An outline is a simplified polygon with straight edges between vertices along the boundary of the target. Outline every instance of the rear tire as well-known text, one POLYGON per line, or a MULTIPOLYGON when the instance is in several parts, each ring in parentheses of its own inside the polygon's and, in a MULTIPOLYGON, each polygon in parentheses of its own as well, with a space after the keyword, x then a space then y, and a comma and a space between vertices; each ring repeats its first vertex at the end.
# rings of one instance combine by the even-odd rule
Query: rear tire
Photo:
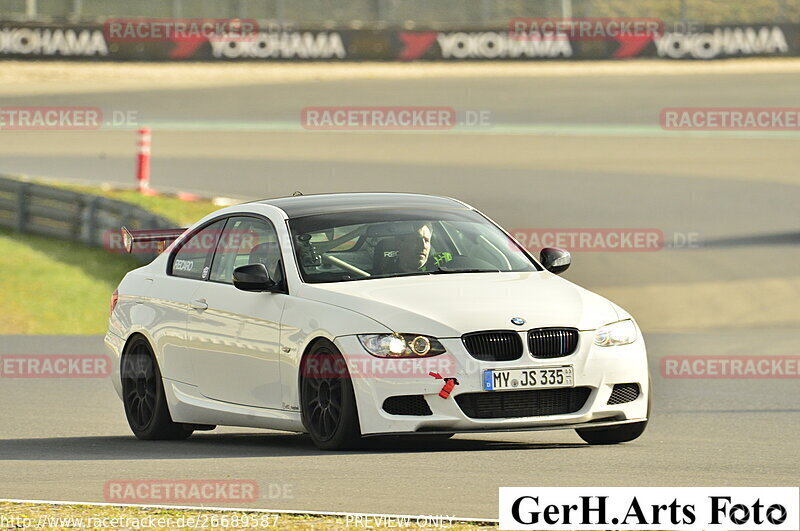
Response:
POLYGON ((130 342, 126 348, 121 361, 121 376, 124 406, 129 426, 136 437, 145 440, 179 440, 188 438, 193 432, 191 425, 176 423, 172 421, 168 408, 161 374, 149 344, 143 337, 137 337, 130 342))
POLYGON ((345 450, 360 447, 362 442, 354 391, 344 358, 335 346, 327 340, 318 340, 302 360, 300 378, 300 398, 303 423, 315 446, 322 450, 345 450))

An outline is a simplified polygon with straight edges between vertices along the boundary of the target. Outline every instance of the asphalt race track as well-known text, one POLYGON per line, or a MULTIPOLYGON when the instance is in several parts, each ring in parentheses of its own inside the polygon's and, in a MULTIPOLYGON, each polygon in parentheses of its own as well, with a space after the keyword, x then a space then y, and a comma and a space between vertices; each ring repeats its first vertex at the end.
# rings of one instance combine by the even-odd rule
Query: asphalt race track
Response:
MULTIPOLYGON (((570 431, 461 436, 435 446, 384 440, 356 453, 319 453, 306 436, 223 427, 182 442, 146 443, 132 438, 120 403, 107 380, 0 379, 0 498, 103 501, 106 481, 138 479, 241 479, 258 481, 262 495, 255 508, 449 515, 496 518, 498 486, 796 486, 800 475, 796 442, 800 437, 800 390, 795 379, 663 379, 658 359, 678 355, 797 356, 800 337, 800 134, 775 132, 684 134, 662 131, 658 114, 663 107, 796 107, 800 74, 761 74, 481 78, 478 66, 474 78, 317 81, 168 90, 153 86, 151 90, 0 96, 0 106, 85 105, 136 111, 153 129, 154 187, 247 198, 334 191, 410 191, 450 195, 468 201, 508 228, 657 228, 679 245, 656 252, 575 252, 567 278, 615 300, 637 317, 644 328, 654 381, 653 419, 646 434, 633 443, 614 447, 589 447, 570 431), (490 110, 491 125, 438 132, 339 133, 304 131, 297 121, 301 108, 327 105, 447 105, 457 112, 490 110), (680 245, 689 234, 699 238, 696 246, 680 245)), ((0 131, 0 171, 92 182, 132 185, 135 137, 129 129, 91 132, 0 131)), ((0 337, 0 354, 101 354, 103 341, 98 337, 0 337)))
MULTIPOLYGON (((654 417, 646 433, 634 443, 612 447, 589 447, 570 431, 457 436, 450 441, 433 445, 387 441, 358 452, 334 453, 317 451, 306 436, 264 431, 224 428, 197 434, 183 442, 143 442, 131 437, 121 404, 107 380, 7 380, 0 389, 3 417, 0 433, 0 494, 1 498, 96 501, 104 502, 104 487, 107 481, 150 479, 232 479, 257 481, 263 498, 248 506, 279 509, 456 515, 463 517, 497 518, 497 487, 507 486, 793 486, 798 480, 795 442, 800 435, 796 380, 663 380, 654 357, 654 417), (270 499, 270 491, 283 493, 270 499)), ((738 331, 721 333, 652 334, 647 337, 649 350, 665 356, 699 351, 747 354, 761 350, 762 341, 749 332, 738 331)), ((51 351, 56 343, 60 352, 77 354, 102 353, 101 338, 38 338, 9 336, 0 354, 51 351)), ((784 330, 764 330, 772 339, 771 353, 795 354, 798 333, 784 330)))

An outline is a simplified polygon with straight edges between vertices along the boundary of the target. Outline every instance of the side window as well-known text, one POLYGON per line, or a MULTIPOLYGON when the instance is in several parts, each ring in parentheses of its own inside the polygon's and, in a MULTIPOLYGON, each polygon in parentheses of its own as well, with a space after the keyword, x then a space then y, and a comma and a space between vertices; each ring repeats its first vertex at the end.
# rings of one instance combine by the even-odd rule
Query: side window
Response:
POLYGON ((208 278, 209 261, 225 223, 224 219, 207 226, 195 234, 179 247, 173 255, 170 274, 177 277, 199 280, 204 280, 208 278))
POLYGON ((218 243, 211 269, 210 280, 232 284, 232 277, 234 269, 239 266, 257 263, 263 263, 276 283, 281 281, 280 252, 276 231, 270 222, 258 218, 241 216, 229 218, 228 222, 218 243))

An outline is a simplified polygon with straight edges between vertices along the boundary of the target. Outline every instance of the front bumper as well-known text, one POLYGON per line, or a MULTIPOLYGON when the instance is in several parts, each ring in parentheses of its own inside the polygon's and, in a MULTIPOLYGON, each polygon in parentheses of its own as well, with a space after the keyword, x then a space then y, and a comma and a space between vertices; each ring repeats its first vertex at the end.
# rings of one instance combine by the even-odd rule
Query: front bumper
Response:
MULTIPOLYGON (((593 344, 594 331, 581 332, 577 351, 569 356, 549 359, 535 359, 525 352, 519 360, 500 362, 486 362, 475 359, 467 351, 460 338, 440 339, 448 354, 413 361, 418 365, 411 369, 408 361, 393 359, 380 359, 381 371, 363 371, 364 361, 369 358, 356 336, 342 336, 334 341, 350 367, 362 435, 387 435, 391 434, 514 431, 611 426, 644 420, 647 416, 650 389, 645 344, 641 336, 632 344, 613 347, 598 347, 593 344), (572 364, 574 372, 574 387, 587 387, 591 392, 582 407, 573 413, 541 416, 502 418, 469 418, 454 399, 461 393, 484 393, 482 386, 483 370, 491 369, 537 368, 572 364), (408 395, 422 395, 433 414, 424 416, 388 414, 382 407, 387 398, 408 395), (620 404, 608 404, 614 384, 637 383, 640 388, 639 396, 632 401, 620 404), (456 378, 459 383, 447 398, 439 397, 444 381, 427 375, 431 367, 444 378, 456 378)), ((521 391, 496 391, 512 393, 521 391)))

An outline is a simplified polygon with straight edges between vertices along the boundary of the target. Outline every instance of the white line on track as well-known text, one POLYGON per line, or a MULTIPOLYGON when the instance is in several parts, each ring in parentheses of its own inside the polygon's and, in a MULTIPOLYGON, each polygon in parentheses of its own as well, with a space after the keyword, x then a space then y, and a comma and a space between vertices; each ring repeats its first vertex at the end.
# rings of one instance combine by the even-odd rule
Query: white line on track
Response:
MULTIPOLYGON (((376 129, 360 130, 307 130, 297 121, 169 121, 157 120, 144 123, 153 130, 172 131, 210 131, 233 132, 303 132, 319 134, 341 133, 380 134, 425 134, 448 135, 457 134, 558 136, 650 137, 716 137, 739 138, 800 138, 800 130, 796 131, 681 131, 665 130, 657 126, 630 124, 524 124, 501 123, 483 127, 473 126, 459 126, 445 130, 427 130, 423 129, 407 130, 376 129)), ((139 125, 127 127, 112 127, 116 130, 136 130, 139 125)))

